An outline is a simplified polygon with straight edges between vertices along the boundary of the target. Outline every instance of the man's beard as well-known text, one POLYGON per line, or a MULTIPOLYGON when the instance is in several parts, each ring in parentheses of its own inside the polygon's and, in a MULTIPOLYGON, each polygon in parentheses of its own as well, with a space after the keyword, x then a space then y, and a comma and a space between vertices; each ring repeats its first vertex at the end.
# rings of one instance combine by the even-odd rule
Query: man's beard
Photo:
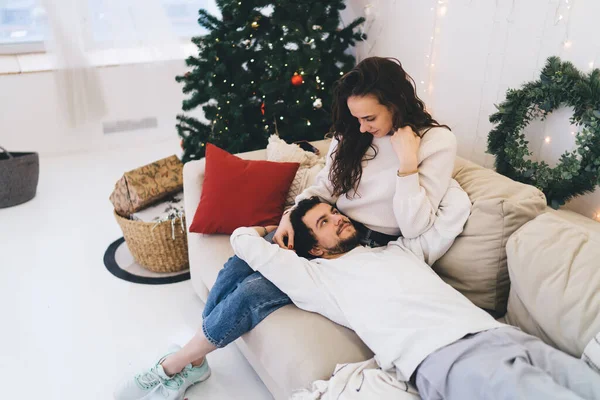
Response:
POLYGON ((325 250, 331 255, 336 255, 346 253, 352 250, 359 245, 359 235, 356 230, 353 235, 349 237, 344 239, 340 239, 336 246, 325 250))

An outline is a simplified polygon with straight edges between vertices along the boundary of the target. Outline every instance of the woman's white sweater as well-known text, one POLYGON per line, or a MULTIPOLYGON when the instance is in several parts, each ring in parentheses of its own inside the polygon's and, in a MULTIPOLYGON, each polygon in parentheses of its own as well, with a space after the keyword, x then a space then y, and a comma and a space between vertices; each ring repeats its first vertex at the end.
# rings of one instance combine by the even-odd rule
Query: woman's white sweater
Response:
MULTIPOLYGON (((446 128, 437 127, 430 129, 423 137, 418 151, 419 173, 398 178, 399 160, 391 144, 390 136, 373 139, 373 144, 377 149, 377 154, 373 160, 363 161, 362 177, 357 191, 338 197, 333 196, 329 173, 332 162, 331 156, 338 143, 334 138, 327 155, 325 168, 318 174, 314 184, 306 189, 296 198, 296 202, 315 195, 328 202, 336 205, 339 210, 350 218, 363 224, 368 228, 388 235, 401 235, 406 238, 413 238, 421 235, 432 227, 441 201, 450 186, 456 155, 456 140, 454 134, 446 128)), ((375 153, 369 148, 366 159, 375 153)), ((464 209, 465 205, 457 205, 457 209, 464 209)))

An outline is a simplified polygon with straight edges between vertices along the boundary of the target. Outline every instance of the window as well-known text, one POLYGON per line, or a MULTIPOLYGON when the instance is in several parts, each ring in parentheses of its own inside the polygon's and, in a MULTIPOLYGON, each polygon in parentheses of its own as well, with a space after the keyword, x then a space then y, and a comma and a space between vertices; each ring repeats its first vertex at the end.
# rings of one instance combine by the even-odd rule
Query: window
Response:
POLYGON ((214 0, 209 1, 205 0, 161 0, 166 10, 166 12, 177 34, 181 37, 191 37, 206 34, 206 30, 198 24, 198 10, 202 8, 209 9, 210 13, 215 13, 210 9, 214 2, 214 0))
MULTIPOLYGON (((0 48, 9 46, 18 52, 28 45, 43 42, 47 31, 47 25, 45 12, 39 0, 0 0, 0 48)), ((185 38, 205 34, 205 31, 197 22, 199 8, 208 8, 213 14, 216 9, 214 0, 160 0, 164 7, 166 14, 171 22, 174 30, 178 36, 185 38)), ((108 37, 108 24, 103 21, 105 17, 104 0, 88 0, 93 40, 102 41, 108 37)))
POLYGON ((37 0, 5 0, 0 3, 0 44, 19 44, 43 41, 46 29, 46 23, 43 9, 37 4, 37 0))

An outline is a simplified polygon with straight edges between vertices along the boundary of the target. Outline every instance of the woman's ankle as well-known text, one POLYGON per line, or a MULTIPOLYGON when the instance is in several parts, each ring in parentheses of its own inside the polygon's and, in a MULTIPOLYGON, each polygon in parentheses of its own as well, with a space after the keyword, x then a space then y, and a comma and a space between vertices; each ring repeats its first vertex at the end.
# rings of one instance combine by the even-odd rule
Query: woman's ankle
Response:
POLYGON ((168 356, 161 362, 161 366, 162 366, 164 371, 167 376, 171 377, 176 374, 180 372, 181 372, 182 368, 177 367, 174 362, 174 357, 170 356, 168 356))
POLYGON ((192 361, 191 365, 193 366, 191 367, 196 367, 200 366, 204 363, 205 357, 202 357, 196 360, 192 361))

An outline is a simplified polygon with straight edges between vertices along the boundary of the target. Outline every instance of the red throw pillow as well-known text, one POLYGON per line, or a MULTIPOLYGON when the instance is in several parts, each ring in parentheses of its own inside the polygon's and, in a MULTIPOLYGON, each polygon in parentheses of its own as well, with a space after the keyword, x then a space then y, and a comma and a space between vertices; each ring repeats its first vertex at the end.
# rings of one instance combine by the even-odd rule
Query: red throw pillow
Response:
POLYGON ((190 227, 190 232, 211 234, 216 233, 230 234, 237 228, 243 226, 258 226, 277 225, 280 221, 288 191, 299 167, 299 163, 260 161, 243 160, 211 144, 207 144, 205 175, 200 202, 190 227))

